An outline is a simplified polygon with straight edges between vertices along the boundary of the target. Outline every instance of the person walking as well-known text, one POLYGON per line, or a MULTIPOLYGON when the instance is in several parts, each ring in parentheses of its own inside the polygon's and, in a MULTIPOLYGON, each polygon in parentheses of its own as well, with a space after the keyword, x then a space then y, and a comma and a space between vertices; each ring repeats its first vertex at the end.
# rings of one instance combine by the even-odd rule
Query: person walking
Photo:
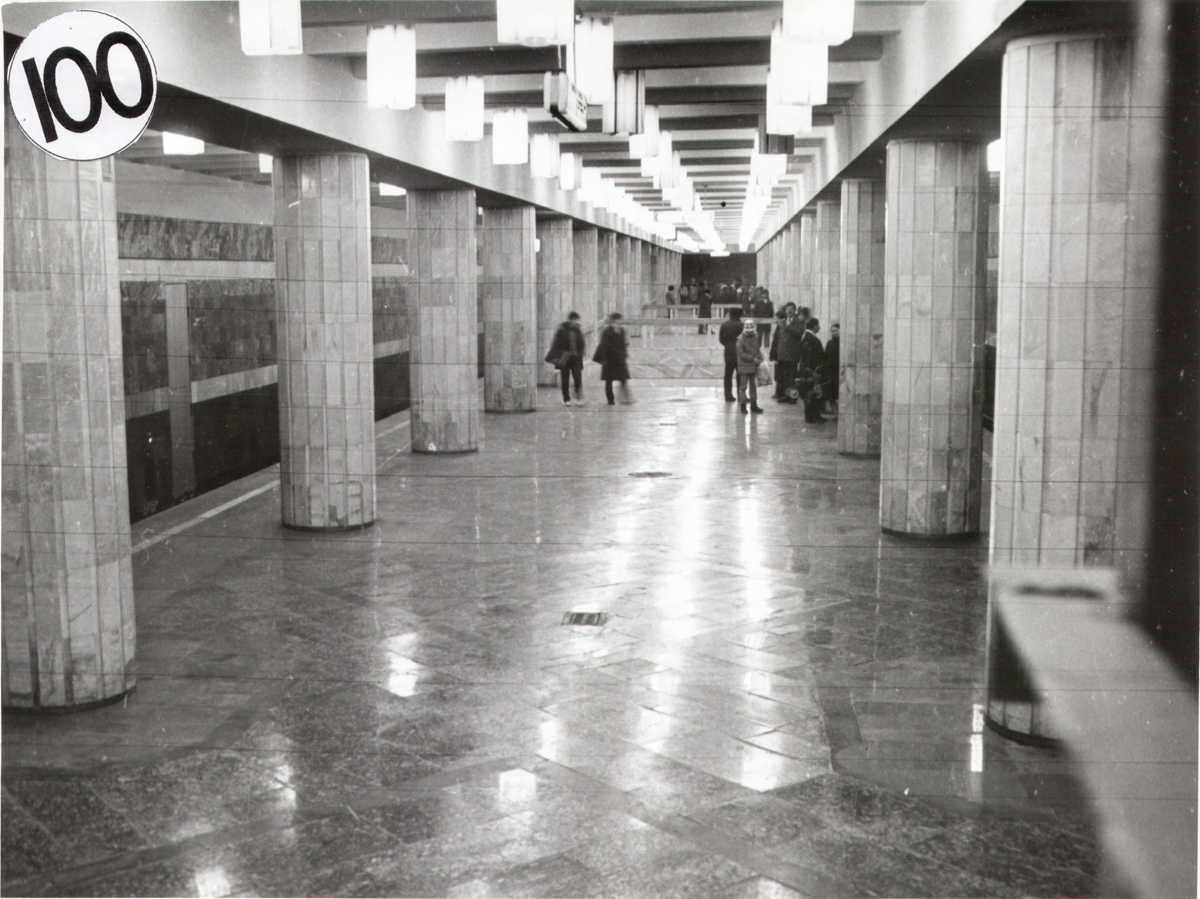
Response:
POLYGON ((757 373, 759 365, 763 359, 757 328, 753 319, 748 319, 735 343, 739 409, 742 414, 747 414, 747 389, 749 394, 749 412, 761 415, 764 410, 757 404, 757 373))
POLYGON ((612 312, 607 316, 606 323, 601 332, 596 352, 592 361, 602 364, 601 378, 605 383, 606 398, 609 405, 613 405, 616 401, 612 384, 615 380, 621 384, 622 402, 632 402, 632 396, 628 388, 629 372, 627 363, 628 349, 628 339, 621 323, 622 315, 618 312, 612 312))
POLYGON ((779 380, 783 386, 780 401, 794 404, 796 400, 788 397, 786 392, 796 381, 798 364, 801 354, 801 343, 804 333, 803 325, 797 313, 797 306, 789 301, 784 307, 785 319, 782 326, 778 352, 778 357, 780 364, 779 380))
POLYGON ((802 337, 798 365, 801 377, 808 386, 802 392, 805 408, 805 422, 818 423, 827 421, 821 414, 825 365, 826 359, 824 349, 817 335, 820 325, 818 318, 809 318, 805 326, 806 330, 802 337), (805 379, 811 372, 811 382, 805 379))
POLYGON ((838 322, 834 322, 830 329, 830 336, 825 346, 824 386, 825 392, 825 413, 837 418, 840 378, 840 326, 838 322))
POLYGON ((559 325, 554 335, 550 349, 545 358, 561 372, 561 385, 564 405, 583 405, 582 390, 582 367, 586 341, 580 323, 580 315, 574 311, 570 311, 566 320, 559 325), (573 377, 575 399, 572 401, 569 385, 573 377))
POLYGON ((760 345, 765 346, 771 341, 771 320, 775 313, 768 289, 760 286, 756 291, 749 315, 759 322, 757 329, 760 341, 760 345))
POLYGON ((725 364, 723 386, 724 384, 725 401, 730 403, 735 401, 733 390, 733 378, 738 370, 738 358, 736 344, 743 331, 742 312, 740 308, 734 307, 729 310, 729 317, 721 324, 718 335, 719 341, 724 348, 724 360, 725 364))

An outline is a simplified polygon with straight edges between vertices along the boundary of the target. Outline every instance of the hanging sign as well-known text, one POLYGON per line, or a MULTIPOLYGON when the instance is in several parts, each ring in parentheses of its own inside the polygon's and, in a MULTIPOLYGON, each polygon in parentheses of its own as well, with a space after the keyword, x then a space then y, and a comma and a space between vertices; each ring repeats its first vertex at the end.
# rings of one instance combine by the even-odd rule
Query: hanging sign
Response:
POLYGON ((7 78, 11 107, 24 133, 35 144, 58 159, 98 160, 122 151, 139 138, 150 120, 157 95, 157 72, 148 47, 127 23, 108 14, 90 10, 77 10, 54 17, 36 27, 19 46, 8 67, 7 78))

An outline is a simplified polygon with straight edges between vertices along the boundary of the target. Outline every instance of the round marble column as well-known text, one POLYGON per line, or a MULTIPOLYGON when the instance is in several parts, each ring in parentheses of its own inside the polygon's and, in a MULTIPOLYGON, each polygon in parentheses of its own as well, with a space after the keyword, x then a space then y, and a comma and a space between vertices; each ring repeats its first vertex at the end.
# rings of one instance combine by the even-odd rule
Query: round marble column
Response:
POLYGON ((644 240, 638 240, 640 259, 638 286, 634 312, 636 316, 642 316, 642 305, 661 302, 662 292, 655 293, 652 266, 652 246, 644 240))
POLYGON ((838 447, 841 454, 878 457, 880 453, 882 408, 883 374, 886 183, 882 180, 846 179, 842 181, 840 343, 841 365, 838 413, 838 447))
POLYGON ((823 342, 828 339, 831 323, 837 319, 840 307, 841 249, 841 201, 822 200, 816 204, 814 269, 813 275, 814 291, 813 315, 821 321, 820 337, 823 342))
POLYGON ((883 414, 881 442, 881 527, 887 533, 918 536, 963 535, 979 531, 982 451, 983 348, 987 176, 984 145, 976 142, 898 139, 887 144, 887 238, 885 249, 883 414))
POLYGON ((412 405, 410 414, 413 452, 426 453, 455 453, 477 451, 481 441, 478 348, 476 199, 474 189, 460 190, 409 190, 408 215, 415 252, 415 302, 411 314, 412 327, 410 359, 412 405))
POLYGON ((485 208, 479 238, 482 267, 479 275, 478 296, 483 315, 484 335, 484 410, 491 412, 512 412, 535 411, 537 407, 537 374, 540 362, 538 352, 535 229, 535 208, 528 206, 485 208))
POLYGON ((1131 115, 1131 48, 1128 40, 1092 35, 1059 36, 1020 39, 1008 45, 1004 65, 1005 161, 1002 181, 995 429, 992 562, 999 565, 1100 566, 1120 568, 1133 599, 1141 585, 1147 548, 1155 331, 1151 265, 1155 235, 1133 183, 1136 154, 1149 140, 1140 130, 1153 126, 1131 115))
POLYGON ((323 530, 362 528, 375 519, 375 455, 369 186, 366 155, 349 153, 277 156, 273 172, 280 434, 281 520, 286 527, 323 530))
POLYGON ((815 302, 815 290, 816 214, 815 209, 802 211, 798 221, 798 237, 796 250, 797 262, 797 289, 794 296, 787 297, 785 301, 795 302, 798 307, 812 308, 815 302))
POLYGON ((76 163, 55 159, 29 143, 6 109, 4 282, 2 595, 3 665, 2 701, 5 709, 41 710, 81 708, 118 699, 135 687, 135 619, 131 564, 117 230, 113 159, 76 163))
POLYGON ((575 228, 573 232, 573 289, 575 309, 581 315, 583 327, 587 329, 591 326, 599 302, 600 288, 598 277, 599 231, 594 228, 575 228))
MULTIPOLYGON (((574 249, 572 221, 565 216, 537 221, 537 232, 540 248, 537 254, 537 276, 538 324, 540 359, 544 358, 552 343, 557 327, 574 307, 574 249)), ((554 386, 559 383, 559 372, 544 361, 539 363, 539 385, 554 386)))

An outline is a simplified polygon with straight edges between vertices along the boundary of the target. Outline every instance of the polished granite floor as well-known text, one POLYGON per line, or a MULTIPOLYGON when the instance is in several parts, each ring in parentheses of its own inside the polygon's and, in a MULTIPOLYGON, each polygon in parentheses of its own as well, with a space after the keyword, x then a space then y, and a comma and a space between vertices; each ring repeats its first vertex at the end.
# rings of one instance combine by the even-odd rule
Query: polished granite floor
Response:
POLYGON ((271 470, 134 526, 140 686, 125 703, 72 716, 3 719, 3 895, 792 897, 797 896, 1088 896, 1098 891, 1100 852, 1066 759, 1007 743, 981 728, 985 542, 908 542, 879 535, 877 462, 839 457, 833 424, 805 425, 801 409, 768 403, 765 416, 742 417, 709 382, 637 386, 640 403, 609 408, 590 378, 591 405, 564 409, 547 388, 537 415, 486 415, 486 446, 477 454, 438 457, 408 453, 406 416, 379 423, 379 522, 366 531, 319 536, 282 531, 271 470), (567 612, 604 613, 603 625, 564 624, 567 612))

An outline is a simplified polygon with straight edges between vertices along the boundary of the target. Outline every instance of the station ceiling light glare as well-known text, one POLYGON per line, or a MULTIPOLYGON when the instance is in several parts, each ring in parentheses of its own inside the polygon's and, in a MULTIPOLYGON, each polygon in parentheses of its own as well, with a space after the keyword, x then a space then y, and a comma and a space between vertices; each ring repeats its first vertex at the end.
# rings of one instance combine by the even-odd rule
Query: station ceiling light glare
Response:
POLYGON ((414 28, 406 25, 384 25, 371 27, 368 33, 367 48, 367 106, 373 108, 412 109, 416 104, 416 37, 414 28))
POLYGON ((168 155, 199 155, 205 152, 205 144, 203 140, 171 132, 163 131, 162 136, 163 154, 168 155))
POLYGON ((573 0, 497 0, 497 42, 503 44, 521 44, 532 47, 569 44, 573 37, 575 21, 573 0))
POLYGON ((481 76, 460 76, 447 79, 445 99, 445 135, 447 140, 456 141, 477 141, 482 139, 484 130, 484 82, 481 76))
POLYGON ((245 55, 254 56, 279 55, 294 55, 302 53, 302 37, 300 0, 239 0, 239 22, 242 50, 245 55))
POLYGON ((528 114, 524 109, 510 109, 497 112, 493 118, 492 143, 493 165, 503 165, 526 164, 529 160, 529 147, 528 114))

